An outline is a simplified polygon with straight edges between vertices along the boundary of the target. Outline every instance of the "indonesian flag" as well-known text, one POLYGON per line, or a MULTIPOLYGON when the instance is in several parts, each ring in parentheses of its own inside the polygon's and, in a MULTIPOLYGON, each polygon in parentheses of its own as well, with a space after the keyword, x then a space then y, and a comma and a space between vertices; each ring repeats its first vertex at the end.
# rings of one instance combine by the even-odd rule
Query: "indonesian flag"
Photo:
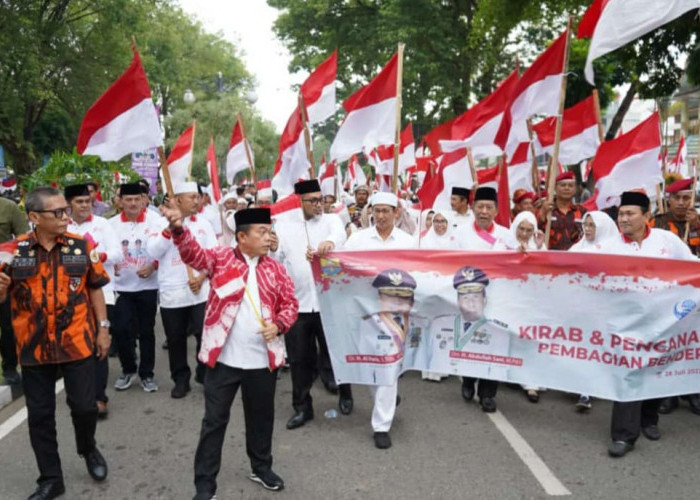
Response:
POLYGON ((360 165, 358 160, 357 155, 352 155, 347 165, 347 170, 346 174, 348 178, 350 186, 349 185, 350 190, 356 186, 367 185, 367 178, 364 171, 360 165))
POLYGON ((591 160, 583 160, 579 165, 580 170, 581 178, 583 182, 586 182, 592 170, 593 161, 591 160))
POLYGON ((477 170, 477 175, 478 183, 479 187, 490 187, 497 190, 498 188, 499 166, 490 167, 477 170))
POLYGON ((395 140, 396 126, 398 54, 395 54, 388 63, 374 79, 344 101, 343 106, 347 114, 336 135, 330 149, 330 156, 332 160, 344 161, 353 154, 363 150, 370 151, 380 145, 392 144, 395 140))
POLYGON ((241 124, 237 121, 233 129, 229 149, 226 160, 226 175, 227 181, 231 186, 237 173, 252 167, 248 159, 246 151, 246 145, 251 157, 251 161, 253 161, 253 153, 247 138, 244 142, 241 124))
POLYGON ((650 117, 625 134, 618 138, 603 142, 600 146, 593 161, 592 173, 596 182, 596 189, 591 199, 586 202, 586 206, 596 207, 600 210, 617 204, 621 193, 625 191, 640 188, 644 189, 649 197, 653 199, 656 194, 656 185, 662 181, 662 175, 658 160, 661 145, 659 129, 659 117, 658 112, 654 112, 650 117))
POLYGON ((215 147, 213 138, 211 138, 206 157, 207 165, 207 171, 208 171, 211 183, 211 193, 213 200, 217 203, 220 201, 222 196, 220 187, 218 171, 216 159, 215 147))
POLYGON ((97 155, 104 161, 116 161, 128 154, 163 145, 162 135, 157 113, 152 98, 149 84, 138 53, 134 51, 133 61, 129 67, 88 110, 83 119, 77 140, 77 152, 82 155, 97 155))
POLYGON ((443 151, 450 151, 462 147, 471 147, 473 158, 478 159, 502 155, 502 149, 495 144, 495 139, 513 92, 519 80, 518 71, 513 71, 491 94, 459 116, 452 123, 450 141, 441 141, 440 146, 443 151))
POLYGON ((174 145, 172 150, 167 159, 167 164, 173 186, 186 181, 190 173, 190 168, 192 161, 193 143, 195 126, 194 124, 183 132, 174 145))
POLYGON ((300 195, 292 194, 270 205, 269 205, 273 227, 278 225, 304 221, 300 195))
POLYGON ((441 141, 451 140, 452 134, 452 126, 457 118, 453 118, 453 119, 438 125, 425 134, 421 142, 427 145, 433 155, 437 155, 442 153, 441 141))
MULTIPOLYGON (((558 158, 561 163, 566 165, 577 164, 585 159, 593 157, 600 144, 599 131, 593 95, 592 96, 563 111, 559 154, 558 158)), ((555 139, 556 117, 549 117, 532 126, 543 151, 552 154, 555 139)))
POLYGON ((319 169, 321 173, 319 179, 322 195, 325 196, 329 195, 334 196, 336 195, 336 181, 337 181, 339 188, 342 184, 341 180, 337 178, 338 174, 335 162, 332 161, 326 164, 324 156, 321 161, 319 169))
POLYGON ((528 191, 534 191, 532 183, 532 163, 530 142, 524 142, 519 144, 509 162, 508 170, 509 184, 509 195, 511 198, 517 189, 524 189, 528 191))
POLYGON ((307 124, 312 125, 324 121, 335 113, 335 83, 337 71, 337 49, 322 63, 317 67, 305 81, 300 88, 307 114, 307 124))
POLYGON ((670 171, 680 173, 685 177, 689 177, 687 162, 687 148, 684 137, 685 136, 681 135, 680 140, 676 154, 674 158, 668 166, 670 171))
POLYGON ((406 173, 409 181, 415 175, 418 179, 420 186, 423 182, 430 171, 431 164, 434 169, 436 165, 434 157, 430 156, 425 156, 421 157, 416 157, 416 165, 407 169, 406 173))
POLYGON ((301 178, 308 178, 308 170, 310 166, 308 159, 303 130, 303 126, 301 114, 298 106, 297 106, 288 121, 279 141, 279 155, 274 170, 272 185, 277 191, 280 196, 285 196, 293 192, 293 185, 301 178))
MULTIPOLYGON (((426 180, 422 188, 418 191, 418 195, 422 202, 424 209, 431 208, 438 210, 447 210, 451 209, 450 199, 452 188, 456 186, 461 187, 472 188, 474 182, 468 160, 466 148, 462 148, 443 155, 436 175, 429 180, 426 180)), ((493 187, 497 187, 495 181, 493 187)))
POLYGON ((578 38, 590 37, 591 41, 585 67, 585 75, 588 82, 594 85, 594 79, 593 60, 617 49, 653 30, 675 19, 689 11, 700 7, 700 2, 696 0, 594 0, 579 23, 577 34, 578 38))
POLYGON ((272 182, 269 178, 264 180, 256 181, 256 186, 257 198, 260 199, 270 198, 271 200, 272 194, 272 182))
POLYGON ((529 136, 526 120, 535 114, 550 115, 556 115, 559 110, 560 97, 567 43, 568 32, 566 29, 533 63, 523 74, 513 90, 510 103, 507 108, 494 142, 510 157, 521 142, 529 141, 529 136))
POLYGON ((381 192, 392 192, 391 185, 391 175, 384 175, 376 174, 375 179, 375 185, 377 190, 381 192))
POLYGON ((508 228, 510 227, 511 220, 510 215, 511 214, 510 207, 509 171, 508 164, 504 164, 499 167, 498 175, 497 198, 498 212, 494 220, 496 223, 508 228))

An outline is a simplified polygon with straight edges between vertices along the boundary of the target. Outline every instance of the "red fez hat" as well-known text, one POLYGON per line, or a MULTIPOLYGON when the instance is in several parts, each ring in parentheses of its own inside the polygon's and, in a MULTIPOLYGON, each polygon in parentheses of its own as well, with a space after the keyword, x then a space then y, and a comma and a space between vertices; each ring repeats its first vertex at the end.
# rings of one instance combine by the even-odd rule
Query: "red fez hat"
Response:
POLYGON ((575 175, 573 171, 566 171, 564 172, 559 174, 556 178, 556 182, 559 182, 565 180, 573 180, 575 179, 575 175))
POLYGON ((678 180, 672 183, 665 188, 665 192, 671 194, 676 193, 681 191, 692 190, 693 178, 684 179, 678 180))
POLYGON ((533 201, 533 203, 536 199, 536 193, 526 191, 520 194, 519 194, 513 199, 513 203, 517 204, 527 199, 529 199, 533 201))

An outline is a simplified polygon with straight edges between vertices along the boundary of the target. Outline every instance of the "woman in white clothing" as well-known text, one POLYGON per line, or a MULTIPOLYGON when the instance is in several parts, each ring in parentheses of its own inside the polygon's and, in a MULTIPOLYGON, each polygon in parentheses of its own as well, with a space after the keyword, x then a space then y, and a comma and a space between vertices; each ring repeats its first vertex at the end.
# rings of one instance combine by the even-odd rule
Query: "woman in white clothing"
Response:
POLYGON ((433 216, 431 227, 421 239, 419 243, 419 248, 426 249, 440 249, 445 250, 457 248, 455 239, 453 234, 453 229, 448 215, 448 211, 436 211, 433 216))

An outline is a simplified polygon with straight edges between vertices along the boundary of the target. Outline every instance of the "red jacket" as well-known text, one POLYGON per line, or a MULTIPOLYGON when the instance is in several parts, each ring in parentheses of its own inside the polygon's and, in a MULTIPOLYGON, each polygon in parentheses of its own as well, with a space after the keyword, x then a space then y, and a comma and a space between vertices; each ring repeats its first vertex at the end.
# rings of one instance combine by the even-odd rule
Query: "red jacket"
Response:
MULTIPOLYGON (((248 266, 242 254, 237 248, 217 246, 211 249, 202 249, 185 227, 183 231, 173 231, 173 240, 179 251, 183 262, 197 270, 206 272, 209 277, 211 286, 206 308, 199 360, 211 367, 214 367, 234 323, 241 302, 244 296, 248 273, 248 266)), ((282 333, 286 332, 296 321, 298 314, 298 302, 295 295, 293 282, 282 265, 268 256, 261 256, 258 261, 256 271, 263 318, 276 324, 282 333)), ((280 355, 268 343, 268 353, 271 367, 281 366, 285 362, 274 359, 280 355)))

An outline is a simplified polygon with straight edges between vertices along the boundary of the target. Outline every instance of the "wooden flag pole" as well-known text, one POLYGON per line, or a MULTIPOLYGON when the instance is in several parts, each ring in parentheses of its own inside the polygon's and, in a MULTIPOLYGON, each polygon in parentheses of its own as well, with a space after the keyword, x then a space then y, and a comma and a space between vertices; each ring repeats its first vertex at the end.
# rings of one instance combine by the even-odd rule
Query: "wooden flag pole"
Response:
MULTIPOLYGON (((690 209, 695 209, 696 194, 697 188, 697 162, 693 169, 693 176, 692 189, 691 196, 690 209)), ((685 226, 684 237, 684 241, 688 242, 690 230, 690 226, 688 221, 686 221, 685 226)), ((700 150, 697 155, 700 157, 700 150)))
POLYGON ((307 124, 307 117, 306 108, 301 90, 298 95, 298 104, 302 120, 304 139, 307 155, 310 166, 309 171, 311 180, 316 178, 315 165, 310 134, 307 124))
POLYGON ((398 180, 400 145, 401 122, 402 94, 402 81, 404 44, 399 42, 398 47, 398 55, 396 93, 397 93, 396 100, 395 138, 394 147, 394 160, 391 184, 392 193, 396 193, 398 188, 398 180))
POLYGON ((256 170, 253 161, 252 155, 250 151, 244 126, 244 123, 240 112, 237 112, 237 120, 240 125, 245 154, 251 169, 251 178, 253 183, 256 184, 256 170))
POLYGON ((173 199, 174 193, 172 182, 170 175, 169 170, 165 156, 163 146, 158 146, 157 150, 160 166, 165 184, 166 188, 166 192, 169 199, 173 199))
POLYGON ((592 94, 593 96, 594 107, 598 129, 599 139, 601 143, 604 141, 604 131, 602 121, 602 117, 600 105, 599 94, 597 89, 594 89, 592 94))
MULTIPOLYGON (((555 141, 553 147, 551 166, 547 181, 547 196, 548 204, 551 208, 554 199, 555 177, 555 173, 558 165, 558 161, 561 137, 561 133, 566 94, 567 76, 569 60, 570 44, 572 23, 573 17, 569 16, 567 27, 567 34, 565 52, 565 56, 562 73, 563 73, 561 85, 559 108, 556 122, 555 135, 555 141)), ((552 221, 551 209, 547 214, 547 220, 545 234, 545 247, 548 248, 552 221)))
POLYGON ((535 149, 534 140, 534 136, 532 128, 532 121, 529 117, 526 122, 527 126, 530 144, 531 164, 531 180, 536 193, 539 198, 540 192, 540 184, 538 166, 537 157, 535 149))
POLYGON ((479 185, 478 181, 478 177, 475 166, 472 154, 472 150, 471 147, 467 147, 467 157, 473 181, 473 184, 471 188, 473 190, 477 190, 479 185))
POLYGON ((190 160, 188 165, 188 169, 187 180, 191 180, 191 173, 193 161, 193 156, 195 139, 196 129, 196 119, 194 119, 192 127, 193 127, 192 138, 190 154, 190 160))

